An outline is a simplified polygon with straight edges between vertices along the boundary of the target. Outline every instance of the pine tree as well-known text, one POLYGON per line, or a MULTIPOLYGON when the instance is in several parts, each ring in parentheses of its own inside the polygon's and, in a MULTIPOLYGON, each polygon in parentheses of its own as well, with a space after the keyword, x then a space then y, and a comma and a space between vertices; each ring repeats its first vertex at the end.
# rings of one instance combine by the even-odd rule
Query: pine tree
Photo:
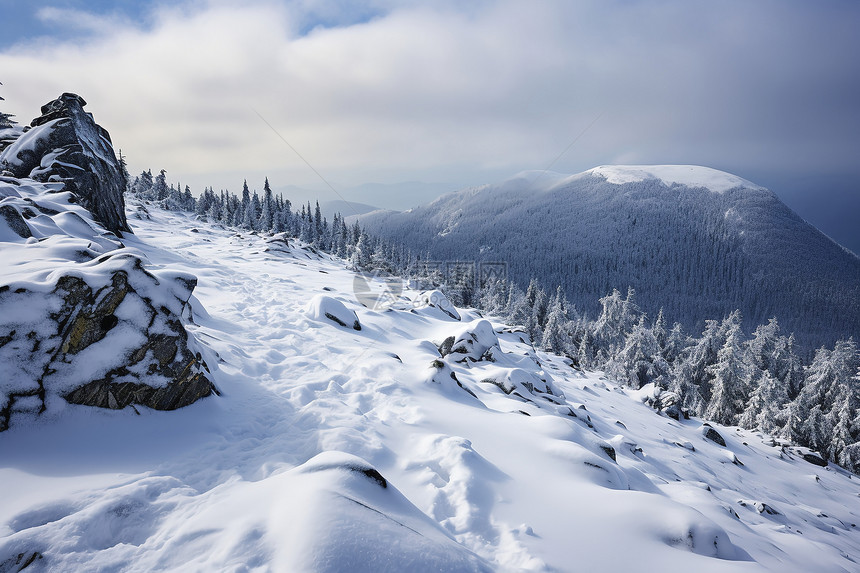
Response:
POLYGON ((165 199, 168 197, 169 191, 166 181, 166 172, 163 168, 154 180, 152 185, 151 192, 150 192, 154 199, 160 201, 165 199))
POLYGON ((561 286, 558 286, 555 294, 549 304, 549 308, 541 344, 545 351, 561 355, 566 355, 571 354, 570 343, 570 338, 567 331, 569 320, 564 306, 564 295, 561 286))
POLYGON ((673 364, 689 345, 689 340, 680 323, 676 322, 666 337, 666 341, 663 350, 663 355, 667 362, 673 364))
POLYGON ((790 399, 794 399, 799 393, 802 387, 804 379, 803 365, 801 359, 795 352, 794 334, 787 337, 781 336, 777 339, 773 362, 773 373, 776 378, 784 382, 790 399))
POLYGON ((494 276, 491 276, 485 279, 480 289, 478 301, 478 306, 489 314, 496 316, 502 316, 506 313, 508 296, 509 285, 505 279, 494 276))
POLYGON ((828 421, 832 429, 832 435, 827 453, 830 459, 845 467, 851 469, 853 461, 846 457, 848 447, 857 442, 860 437, 857 432, 858 412, 858 400, 860 396, 848 388, 838 400, 828 417, 828 421))
POLYGON ((247 180, 244 180, 241 201, 241 216, 244 220, 245 214, 248 210, 251 201, 250 196, 250 192, 249 188, 247 184, 247 180))
POLYGON ((448 269, 448 273, 445 284, 445 291, 454 306, 463 307, 472 307, 475 303, 475 284, 476 280, 475 273, 475 267, 471 264, 465 264, 461 265, 454 265, 448 269))
POLYGON ((805 445, 825 456, 827 455, 832 437, 832 429, 827 418, 824 414, 820 405, 815 405, 810 411, 807 417, 803 422, 801 426, 804 439, 803 445, 805 445))
POLYGON ((351 259, 351 266, 353 270, 360 271, 368 270, 371 266, 372 262, 372 253, 373 251, 370 239, 367 234, 361 232, 358 242, 355 246, 351 259))
POLYGON ((825 404, 830 406, 826 415, 828 424, 832 431, 828 453, 829 459, 838 463, 845 449, 860 439, 860 430, 857 426, 858 412, 860 405, 860 381, 857 377, 857 373, 860 368, 860 359, 858 359, 857 347, 853 339, 838 341, 830 358, 834 363, 834 377, 825 399, 825 404))
POLYGON ((539 343, 543 336, 543 328, 544 324, 543 319, 546 309, 546 294, 539 286, 536 279, 532 279, 526 292, 526 299, 528 316, 526 318, 525 327, 532 341, 539 343))
POLYGON ((748 393, 749 369, 743 345, 743 335, 741 329, 740 313, 736 310, 728 319, 725 343, 718 353, 717 363, 707 368, 713 379, 712 394, 704 414, 707 419, 726 425, 734 424, 739 416, 743 411, 748 393))
POLYGON ((584 332, 578 347, 577 356, 579 364, 582 368, 590 368, 596 365, 595 362, 595 355, 594 344, 590 329, 586 329, 584 332))
POLYGON ((531 313, 528 305, 526 293, 516 284, 510 283, 508 288, 507 299, 505 305, 505 319, 515 325, 525 328, 528 319, 531 313))
MULTIPOLYGON (((4 129, 14 127, 17 123, 12 119, 14 115, 2 112, 0 112, 0 129, 4 129)), ((4 97, 0 96, 0 101, 4 101, 4 97)), ((2 85, 1 81, 0 85, 2 85)))
POLYGON ((316 237, 322 237, 324 229, 323 224, 323 218, 321 213, 321 209, 318 200, 315 204, 314 215, 314 222, 315 233, 316 237))
POLYGON ((753 336, 748 343, 749 354, 751 365, 755 368, 761 371, 766 371, 775 376, 778 375, 776 362, 777 346, 779 338, 779 326, 776 318, 771 318, 767 325, 759 325, 755 330, 753 336))
POLYGON ((372 250, 371 259, 368 269, 383 272, 387 274, 393 272, 393 268, 389 261, 392 259, 387 255, 385 244, 381 241, 377 241, 372 250))
POLYGON ((806 370, 806 378, 802 389, 790 407, 790 416, 784 432, 786 436, 797 443, 817 449, 823 454, 834 453, 838 457, 838 451, 831 451, 831 443, 833 439, 833 430, 842 426, 842 438, 844 448, 845 426, 850 426, 853 422, 850 405, 856 392, 856 382, 852 380, 857 370, 858 359, 856 346, 853 339, 837 341, 832 351, 823 347, 817 350, 813 362, 806 370), (817 412, 815 424, 811 420, 813 412, 817 412), (824 422, 818 426, 819 416, 824 422), (845 403, 846 399, 849 405, 847 411, 845 403))
POLYGON ((775 377, 767 370, 762 370, 760 375, 750 396, 745 409, 737 424, 748 429, 759 430, 767 434, 776 435, 780 433, 786 422, 788 414, 787 407, 789 400, 786 385, 780 380, 775 377))
POLYGON ((340 228, 339 233, 340 237, 338 246, 337 255, 342 258, 346 258, 348 256, 349 248, 349 231, 342 217, 340 220, 340 228))
POLYGON ((655 338, 662 355, 668 341, 668 335, 666 327, 666 320, 665 320, 663 308, 661 306, 657 317, 651 330, 655 338))
POLYGON ((144 199, 148 199, 152 198, 153 177, 152 176, 151 170, 145 170, 135 180, 132 186, 132 193, 144 199))
POLYGON ((702 415, 705 409, 706 404, 701 394, 698 383, 694 365, 690 361, 678 359, 672 366, 669 386, 669 390, 679 396, 678 405, 684 409, 695 415, 702 415))
POLYGON ((206 214, 208 218, 212 221, 220 221, 223 215, 222 210, 221 202, 217 201, 211 201, 209 208, 206 214))
POLYGON ((255 230, 256 224, 258 218, 255 210, 255 206, 253 202, 249 200, 247 205, 242 216, 242 221, 241 225, 244 229, 249 230, 255 230))
POLYGON ((635 291, 629 287, 627 297, 623 299, 618 289, 613 289, 612 293, 600 299, 602 310, 595 324, 593 333, 597 350, 607 358, 617 354, 623 347, 627 333, 629 333, 641 314, 634 302, 635 291))
POLYGON ((718 354, 724 342, 721 332, 720 323, 715 320, 706 320, 704 330, 700 338, 696 339, 685 351, 680 358, 686 365, 686 375, 690 384, 696 387, 705 405, 710 401, 713 376, 709 368, 717 363, 718 354))
POLYGON ((275 218, 272 210, 273 204, 271 200, 266 200, 264 196, 262 204, 258 227, 262 231, 273 231, 274 223, 275 218))
POLYGON ((538 300, 538 295, 540 288, 536 279, 532 278, 530 281, 525 294, 525 301, 524 326, 532 341, 538 341, 536 337, 539 326, 537 323, 535 308, 538 300))
MULTIPOLYGON (((121 149, 119 149, 118 154, 118 160, 122 177, 125 182, 125 187, 124 191, 131 191, 132 180, 128 170, 126 159, 123 154, 121 149)), ((0 127, 2 127, 3 122, 2 113, 0 113, 0 127)))
POLYGON ((262 200, 259 227, 262 231, 269 231, 273 229, 274 225, 275 211, 276 205, 274 201, 268 178, 266 176, 264 183, 264 192, 262 200))
POLYGON ((608 373, 624 381, 627 386, 638 389, 649 383, 654 382, 659 386, 665 386, 668 372, 668 366, 659 354, 659 348, 656 337, 646 324, 646 319, 643 315, 626 336, 623 347, 607 362, 606 367, 608 373))

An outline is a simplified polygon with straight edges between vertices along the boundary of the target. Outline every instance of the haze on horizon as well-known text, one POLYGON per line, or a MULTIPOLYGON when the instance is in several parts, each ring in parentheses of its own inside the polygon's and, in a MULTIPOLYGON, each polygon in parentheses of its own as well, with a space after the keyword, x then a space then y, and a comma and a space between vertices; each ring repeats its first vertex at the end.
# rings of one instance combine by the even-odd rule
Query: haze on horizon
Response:
POLYGON ((772 189, 798 213, 844 245, 860 253, 860 68, 859 3, 833 0, 816 3, 770 1, 706 3, 671 0, 660 2, 520 2, 501 0, 469 3, 368 0, 363 2, 250 0, 241 7, 223 0, 189 0, 182 3, 81 1, 23 2, 0 0, 4 32, 0 42, 1 108, 27 124, 41 105, 65 91, 79 92, 129 160, 131 171, 167 169, 170 178, 199 192, 204 185, 239 191, 243 178, 259 190, 266 175, 278 190, 292 185, 318 191, 321 200, 338 199, 279 137, 283 137, 347 199, 400 208, 464 186, 497 181, 529 168, 574 173, 602 164, 697 164, 725 170, 772 189), (392 184, 413 181, 413 195, 367 198, 365 183, 392 184))

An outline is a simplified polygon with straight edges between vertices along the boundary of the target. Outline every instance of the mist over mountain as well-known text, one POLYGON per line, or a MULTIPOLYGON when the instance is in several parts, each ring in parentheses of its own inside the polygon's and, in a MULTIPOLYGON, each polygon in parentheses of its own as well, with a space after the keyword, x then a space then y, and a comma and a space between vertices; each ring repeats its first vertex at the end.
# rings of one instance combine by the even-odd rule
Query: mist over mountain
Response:
POLYGON ((533 276, 549 289, 559 284, 578 309, 594 316, 599 298, 615 288, 634 287, 639 305, 653 317, 662 306, 668 318, 679 321, 689 330, 701 332, 703 319, 723 317, 736 308, 742 311, 745 329, 775 316, 787 331, 795 332, 799 343, 808 349, 845 337, 860 335, 860 259, 793 213, 773 192, 730 174, 703 167, 687 166, 604 166, 573 176, 529 171, 504 182, 463 190, 402 213, 390 211, 370 213, 360 217, 361 224, 370 232, 401 243, 433 260, 507 262, 508 277, 524 287, 533 276))

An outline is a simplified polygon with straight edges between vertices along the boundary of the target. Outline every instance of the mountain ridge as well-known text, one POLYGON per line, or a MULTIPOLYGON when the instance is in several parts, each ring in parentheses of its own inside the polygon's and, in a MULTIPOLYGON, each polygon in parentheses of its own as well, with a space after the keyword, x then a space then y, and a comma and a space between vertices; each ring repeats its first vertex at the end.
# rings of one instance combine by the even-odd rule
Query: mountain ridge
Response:
POLYGON ((808 349, 833 342, 836 338, 860 334, 860 258, 833 241, 783 204, 773 192, 736 176, 708 168, 694 167, 695 176, 707 175, 699 185, 677 166, 631 167, 603 166, 576 175, 540 174, 546 181, 517 177, 495 184, 464 189, 403 213, 389 212, 370 213, 357 218, 369 232, 404 244, 415 252, 439 260, 501 261, 507 264, 509 278, 524 287, 533 276, 549 289, 562 284, 567 296, 580 310, 594 315, 597 300, 614 288, 635 287, 641 305, 651 317, 663 306, 669 319, 680 321, 688 330, 700 330, 704 319, 725 317, 736 308, 741 310, 748 329, 774 316, 808 349))

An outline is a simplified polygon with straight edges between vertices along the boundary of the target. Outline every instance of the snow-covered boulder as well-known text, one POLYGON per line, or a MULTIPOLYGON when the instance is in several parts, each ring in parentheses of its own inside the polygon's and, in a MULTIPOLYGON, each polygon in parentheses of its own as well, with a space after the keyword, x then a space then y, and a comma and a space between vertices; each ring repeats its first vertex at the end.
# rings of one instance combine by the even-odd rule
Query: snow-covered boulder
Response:
POLYGON ((426 381, 429 383, 439 385, 445 393, 451 396, 463 397, 465 392, 473 398, 476 398, 475 393, 460 381, 451 366, 444 361, 436 359, 431 362, 426 381))
POLYGON ((313 297, 306 308, 306 313, 308 317, 318 321, 327 320, 331 321, 343 327, 361 331, 361 324, 355 312, 349 309, 340 301, 329 296, 319 294, 313 297))
POLYGON ((719 445, 725 447, 726 443, 723 437, 712 427, 707 423, 702 426, 701 431, 703 437, 718 444, 719 445))
POLYGON ((546 379, 542 379, 536 372, 524 370, 520 368, 490 368, 481 382, 495 385, 507 394, 515 393, 523 397, 539 394, 545 394, 554 395, 557 391, 546 379))
MULTIPOLYGON (((157 275, 146 270, 140 257, 121 248, 85 262, 75 262, 13 274, 13 280, 0 286, 0 359, 6 374, 0 382, 0 431, 7 428, 13 413, 39 414, 56 406, 59 399, 78 404, 117 409, 133 404, 167 410, 183 407, 213 392, 214 388, 206 376, 206 365, 182 324, 181 316, 196 282, 194 276, 178 274, 157 275)), ((41 251, 55 265, 65 245, 49 240, 20 250, 41 251)), ((17 263, 18 256, 31 253, 10 253, 10 258, 17 263)), ((80 248, 82 257, 88 253, 80 248)))
POLYGON ((461 321, 461 316, 455 307, 445 295, 445 294, 438 290, 433 290, 422 292, 414 298, 412 304, 413 310, 432 309, 454 320, 461 321))
POLYGON ((125 213, 124 193, 127 182, 116 156, 108 132, 96 124, 91 114, 82 109, 87 103, 77 94, 66 93, 41 107, 42 115, 31 122, 32 128, 18 137, 0 153, 0 171, 9 170, 16 178, 30 178, 43 182, 64 182, 65 190, 74 194, 104 227, 119 236, 123 232, 131 232, 125 213))
POLYGON ((481 320, 471 324, 457 334, 446 338, 439 346, 439 352, 444 357, 452 354, 457 355, 455 361, 461 362, 469 359, 473 361, 480 361, 490 349, 499 347, 499 340, 491 324, 486 320, 481 320))

